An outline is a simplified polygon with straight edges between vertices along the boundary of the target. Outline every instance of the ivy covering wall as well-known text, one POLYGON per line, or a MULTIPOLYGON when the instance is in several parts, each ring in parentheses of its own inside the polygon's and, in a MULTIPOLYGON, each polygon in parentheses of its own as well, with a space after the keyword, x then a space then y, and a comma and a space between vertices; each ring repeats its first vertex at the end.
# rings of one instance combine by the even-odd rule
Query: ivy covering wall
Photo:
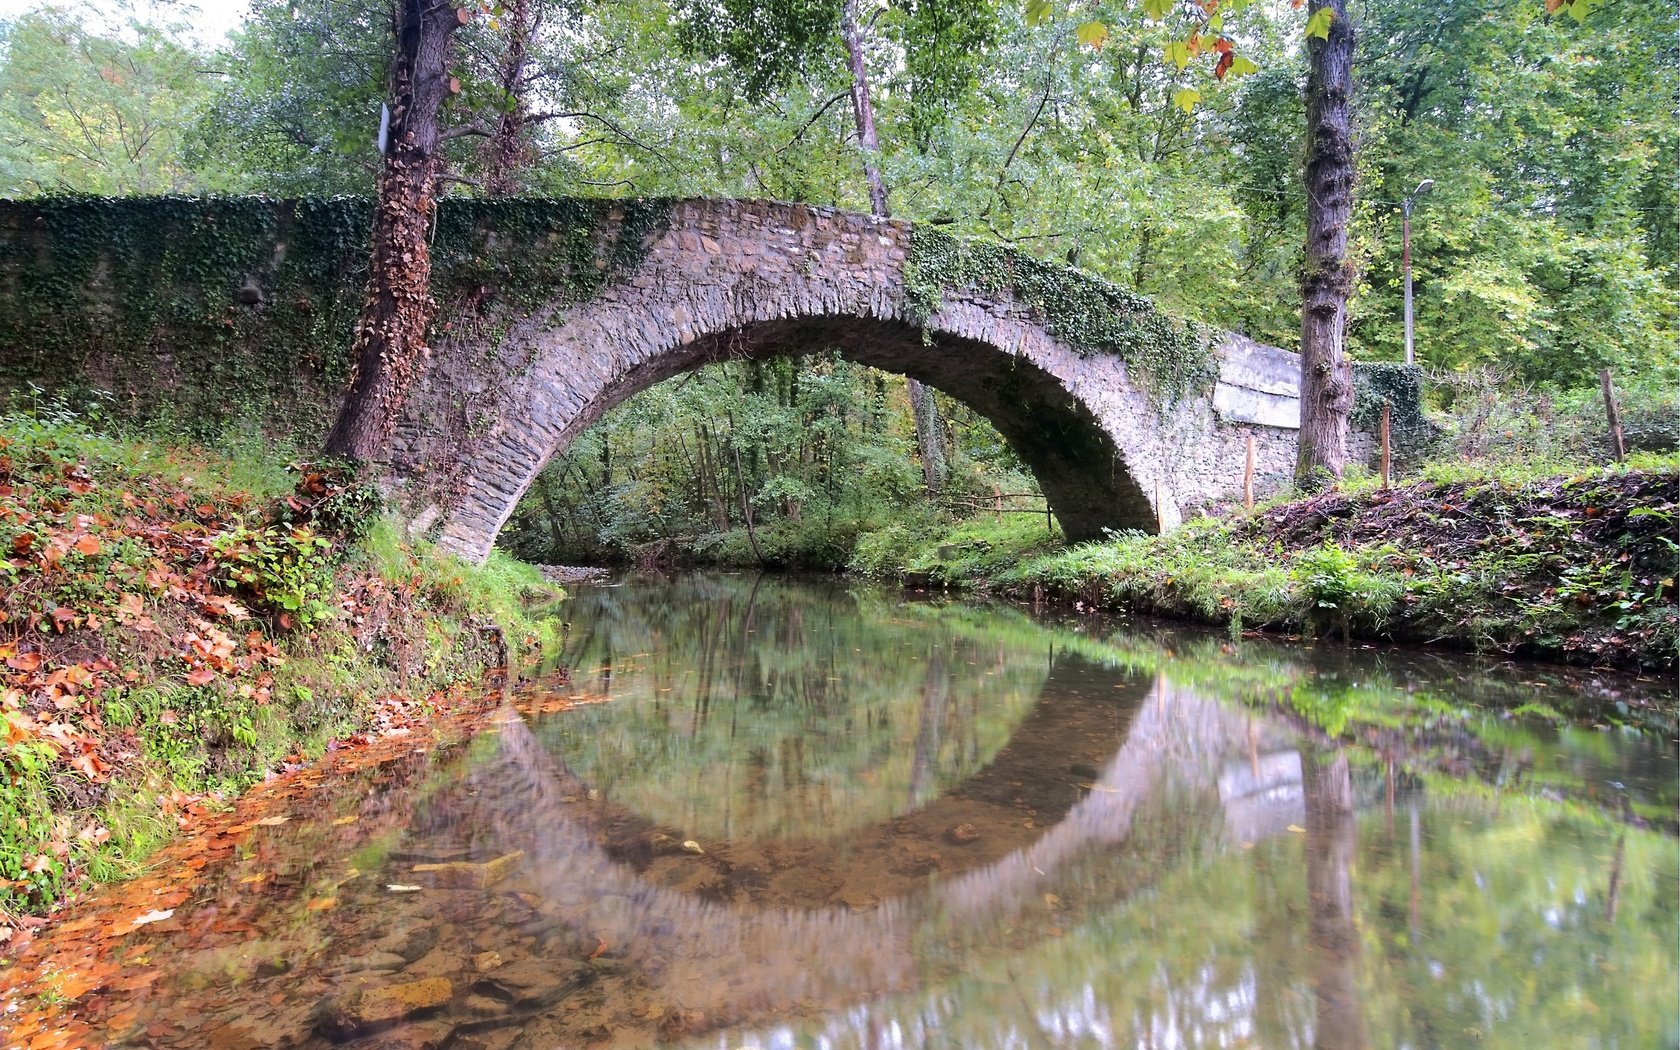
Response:
POLYGON ((912 231, 905 275, 910 310, 924 319, 938 310, 946 293, 966 287, 995 295, 1007 293, 1034 310, 1049 333, 1083 354, 1105 353, 1120 356, 1134 375, 1164 408, 1183 399, 1210 393, 1218 376, 1218 363, 1213 352, 1214 333, 1205 326, 1173 318, 1160 311, 1149 299, 1072 267, 1046 262, 1000 244, 959 238, 921 225, 912 231))
MULTIPOLYGON (((0 400, 23 396, 33 386, 74 396, 108 391, 112 408, 125 418, 170 420, 186 433, 209 438, 237 426, 312 443, 325 431, 347 379, 348 350, 367 275, 371 201, 359 198, 276 200, 259 197, 56 198, 0 202, 0 400)), ((452 200, 440 207, 433 236, 433 288, 440 305, 437 324, 494 323, 552 304, 585 300, 615 273, 635 267, 649 235, 667 221, 669 201, 560 198, 505 201, 452 200)))

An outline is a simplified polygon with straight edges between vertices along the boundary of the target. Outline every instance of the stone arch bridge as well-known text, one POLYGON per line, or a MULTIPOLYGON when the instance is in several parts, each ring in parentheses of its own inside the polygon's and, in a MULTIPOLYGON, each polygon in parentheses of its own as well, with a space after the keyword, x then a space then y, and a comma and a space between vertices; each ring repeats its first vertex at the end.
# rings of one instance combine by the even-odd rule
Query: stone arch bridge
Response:
MULTIPOLYGON (((1211 332, 1161 316, 1148 301, 1081 273, 990 246, 968 244, 903 223, 811 206, 767 202, 694 200, 675 202, 635 252, 584 303, 546 306, 497 333, 497 350, 474 330, 442 341, 395 437, 392 474, 410 489, 419 525, 440 522, 443 545, 469 558, 481 558, 542 466, 611 408, 663 379, 715 361, 827 350, 859 363, 914 377, 968 404, 991 421, 1033 472, 1070 540, 1094 539, 1107 529, 1170 527, 1200 506, 1240 492, 1249 435, 1257 438, 1257 482, 1264 492, 1293 470, 1298 409, 1298 356, 1234 335, 1211 332), (424 484, 440 462, 459 468, 444 486, 424 484)), ((617 215, 603 238, 603 259, 626 219, 617 215)))
MULTIPOLYGON (((407 399, 382 468, 411 521, 461 556, 481 560, 540 467, 610 409, 656 382, 714 361, 822 351, 916 378, 968 404, 991 421, 1032 470, 1070 540, 1096 539, 1105 528, 1156 531, 1241 490, 1248 437, 1255 438, 1257 489, 1274 489, 1292 470, 1299 413, 1296 355, 1164 316, 1148 300, 1086 274, 996 245, 961 241, 930 228, 818 207, 761 200, 445 201, 434 238, 434 291, 440 306, 429 365, 407 399)), ((185 416, 254 411, 271 430, 277 414, 304 440, 325 430, 344 384, 344 356, 366 266, 368 201, 160 198, 119 201, 72 199, 0 203, 0 384, 106 388, 137 415, 161 409, 185 416), (244 397, 229 409, 229 385, 244 397)), ((1355 451, 1369 452, 1370 438, 1355 434, 1355 451)))

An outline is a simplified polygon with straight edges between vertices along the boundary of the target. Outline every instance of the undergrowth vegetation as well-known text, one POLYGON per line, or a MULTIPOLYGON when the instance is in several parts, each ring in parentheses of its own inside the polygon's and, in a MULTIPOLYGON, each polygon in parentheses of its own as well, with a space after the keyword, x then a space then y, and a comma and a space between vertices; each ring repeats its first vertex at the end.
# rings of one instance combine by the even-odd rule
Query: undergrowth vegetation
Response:
POLYGON ((1600 391, 1534 390, 1497 371, 1482 369, 1429 377, 1431 439, 1403 463, 1404 479, 1386 491, 1363 465, 1353 465, 1335 490, 1298 501, 1287 492, 1223 518, 1198 518, 1163 536, 1119 532, 1106 541, 1059 550, 1026 518, 1000 526, 983 517, 959 524, 933 520, 866 536, 857 545, 850 569, 916 585, 990 591, 1014 597, 1185 618, 1242 630, 1265 629, 1318 637, 1391 639, 1628 668, 1673 669, 1680 633, 1675 580, 1679 574, 1680 408, 1674 391, 1653 382, 1632 382, 1618 393, 1629 453, 1626 465, 1611 465, 1600 391))
POLYGON ((1297 502, 1278 501, 1226 519, 1200 518, 1167 535, 1118 534, 1108 541, 1044 554, 1031 535, 995 535, 979 559, 975 542, 960 539, 967 526, 898 560, 897 567, 859 566, 945 587, 985 587, 1010 596, 1180 617, 1244 629, 1267 629, 1324 637, 1358 637, 1444 643, 1479 650, 1648 669, 1673 669, 1680 623, 1676 602, 1677 546, 1676 472, 1680 457, 1642 455, 1625 467, 1587 468, 1564 474, 1540 473, 1508 463, 1495 470, 1447 463, 1427 468, 1420 479, 1386 490, 1364 481, 1297 502))
POLYGON ((384 513, 378 492, 339 467, 215 453, 102 435, 83 418, 50 408, 0 416, 0 801, 0 935, 7 916, 42 909, 83 879, 121 876, 170 836, 183 809, 228 798, 279 765, 316 756, 332 741, 369 728, 383 697, 423 696, 477 676, 516 650, 550 642, 549 625, 525 612, 528 594, 550 591, 533 569, 499 553, 479 570, 409 541, 384 513))

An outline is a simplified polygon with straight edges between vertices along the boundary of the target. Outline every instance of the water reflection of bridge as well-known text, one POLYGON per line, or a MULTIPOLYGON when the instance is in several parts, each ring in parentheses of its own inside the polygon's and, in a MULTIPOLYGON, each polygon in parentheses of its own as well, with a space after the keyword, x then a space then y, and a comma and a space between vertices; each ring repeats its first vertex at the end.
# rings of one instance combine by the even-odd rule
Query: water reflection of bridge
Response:
MULTIPOLYGON (((1171 833, 1149 835, 1163 869, 1186 851, 1275 833, 1302 818, 1301 763, 1281 729, 1158 680, 1141 684, 1123 741, 1088 784, 1069 783, 1066 811, 1050 827, 1032 830, 1019 847, 959 874, 944 873, 884 899, 803 909, 728 903, 679 891, 641 873, 606 846, 598 812, 576 802, 589 788, 559 764, 515 714, 498 725, 499 750, 463 784, 467 807, 459 814, 499 849, 524 849, 529 877, 549 914, 619 949, 653 996, 719 1020, 748 1018, 799 1004, 818 1008, 918 987, 933 975, 927 961, 947 944, 1003 944, 1005 932, 1047 925, 1046 894, 1067 864, 1128 842, 1140 825, 1171 833)), ((1033 739, 1051 728, 1027 721, 1017 739, 971 782, 903 817, 924 833, 963 811, 963 805, 1016 786, 1043 753, 1033 739)), ((838 846, 821 860, 834 866, 879 864, 866 850, 853 858, 838 846)), ((1079 906, 1095 912, 1114 901, 1084 900, 1079 906)), ((1113 884, 1104 891, 1122 899, 1133 887, 1113 884)))

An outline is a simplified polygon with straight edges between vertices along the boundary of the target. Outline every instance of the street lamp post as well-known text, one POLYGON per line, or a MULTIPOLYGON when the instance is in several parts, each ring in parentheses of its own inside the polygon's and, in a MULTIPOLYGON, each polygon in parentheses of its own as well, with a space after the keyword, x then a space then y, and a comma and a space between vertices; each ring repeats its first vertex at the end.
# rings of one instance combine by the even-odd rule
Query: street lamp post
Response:
POLYGON ((1410 243, 1410 217, 1414 200, 1430 191, 1435 183, 1432 179, 1424 179, 1411 194, 1402 200, 1403 221, 1404 341, 1404 360, 1407 365, 1414 364, 1414 323, 1410 243))

